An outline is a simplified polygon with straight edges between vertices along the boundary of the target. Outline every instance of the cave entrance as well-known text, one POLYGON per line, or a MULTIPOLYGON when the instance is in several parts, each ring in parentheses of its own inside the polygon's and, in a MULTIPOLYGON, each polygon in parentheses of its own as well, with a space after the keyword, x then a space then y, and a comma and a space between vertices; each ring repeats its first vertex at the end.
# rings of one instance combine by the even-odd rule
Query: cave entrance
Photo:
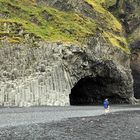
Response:
POLYGON ((134 96, 136 99, 140 99, 140 79, 139 81, 140 77, 140 73, 139 72, 135 72, 135 74, 133 70, 132 72, 134 80, 134 96), (133 75, 133 73, 134 73, 134 74, 133 75))
POLYGON ((120 103, 120 100, 123 104, 123 99, 119 96, 113 93, 114 89, 113 90, 113 85, 116 85, 116 81, 113 80, 113 79, 106 77, 102 77, 99 76, 95 77, 86 77, 79 80, 76 84, 71 90, 71 94, 69 95, 70 99, 70 105, 102 105, 105 98, 109 98, 110 103, 120 103))

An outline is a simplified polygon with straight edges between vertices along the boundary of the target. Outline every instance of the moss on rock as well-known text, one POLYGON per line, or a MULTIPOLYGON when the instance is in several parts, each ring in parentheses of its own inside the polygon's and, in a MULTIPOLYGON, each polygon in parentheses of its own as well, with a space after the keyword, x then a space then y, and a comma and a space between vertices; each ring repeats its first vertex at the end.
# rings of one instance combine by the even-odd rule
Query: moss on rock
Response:
MULTIPOLYGON (((129 52, 127 48, 127 44, 125 39, 124 38, 123 34, 124 32, 122 27, 118 20, 108 11, 103 8, 101 4, 105 3, 108 4, 114 4, 109 0, 103 0, 99 2, 100 1, 94 0, 82 0, 85 2, 93 8, 95 13, 98 17, 94 19, 86 16, 78 12, 72 11, 67 11, 69 12, 59 10, 55 8, 48 6, 39 5, 34 1, 36 0, 29 1, 31 0, 20 0, 22 1, 14 0, 0 0, 0 13, 2 13, 5 18, 0 18, 0 24, 4 26, 6 23, 6 28, 5 28, 1 26, 0 30, 1 34, 5 37, 7 36, 11 38, 10 40, 14 40, 12 38, 18 37, 22 38, 23 40, 26 34, 31 34, 36 37, 47 41, 60 41, 65 42, 86 43, 86 38, 95 36, 99 28, 102 32, 102 36, 113 46, 115 46, 121 49, 127 53, 129 52), (11 23, 15 23, 20 26, 19 27, 15 26, 8 26, 10 25, 14 25, 11 23)), ((1 36, 1 41, 3 39, 1 36)))
MULTIPOLYGON (((0 10, 1 12, 8 11, 10 11, 7 13, 9 18, 4 19, 0 19, 0 23, 4 22, 7 23, 7 22, 21 24, 23 29, 26 31, 24 32, 32 33, 37 36, 45 40, 58 41, 58 40, 63 41, 77 42, 83 40, 88 36, 90 35, 94 35, 96 29, 96 25, 94 21, 94 20, 79 14, 73 13, 68 13, 57 10, 53 8, 47 7, 43 7, 35 6, 31 4, 27 5, 25 5, 24 1, 19 2, 14 0, 13 1, 7 0, 0 0, 0 4, 2 8, 0 10), (52 19, 48 19, 44 18, 43 13, 50 15, 52 19)), ((27 0, 26 3, 28 2, 27 0)))
POLYGON ((94 0, 84 0, 93 7, 96 12, 97 10, 98 18, 101 20, 97 20, 98 26, 99 24, 101 31, 102 29, 102 34, 104 38, 105 36, 106 41, 107 41, 112 44, 112 46, 118 47, 119 48, 123 50, 124 52, 129 53, 130 53, 130 49, 129 51, 127 41, 123 35, 124 31, 122 26, 120 22, 108 11, 105 9, 99 4, 94 0))

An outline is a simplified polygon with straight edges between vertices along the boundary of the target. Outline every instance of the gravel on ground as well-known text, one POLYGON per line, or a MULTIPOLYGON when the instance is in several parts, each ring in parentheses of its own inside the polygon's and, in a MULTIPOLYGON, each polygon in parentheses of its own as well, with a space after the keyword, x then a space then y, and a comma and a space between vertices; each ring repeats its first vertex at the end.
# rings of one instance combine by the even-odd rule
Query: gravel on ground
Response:
POLYGON ((128 111, 126 112, 119 112, 111 113, 104 115, 92 117, 87 117, 73 118, 67 119, 60 121, 56 121, 49 123, 44 123, 28 125, 17 126, 8 128, 0 128, 0 140, 140 140, 140 111, 128 111))

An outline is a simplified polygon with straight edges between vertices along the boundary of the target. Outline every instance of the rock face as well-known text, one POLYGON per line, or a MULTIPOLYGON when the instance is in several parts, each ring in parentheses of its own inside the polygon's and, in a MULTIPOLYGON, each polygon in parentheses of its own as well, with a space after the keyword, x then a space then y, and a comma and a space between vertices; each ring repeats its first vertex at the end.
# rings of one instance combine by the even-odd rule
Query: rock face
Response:
POLYGON ((38 43, 36 48, 29 48, 29 45, 25 44, 16 45, 12 46, 4 44, 0 51, 1 69, 1 79, 0 104, 6 106, 26 106, 35 105, 33 106, 42 105, 60 105, 79 104, 100 104, 105 97, 108 97, 112 103, 128 103, 132 102, 133 98, 133 93, 131 72, 129 66, 129 57, 117 48, 110 46, 98 37, 92 40, 94 44, 91 43, 89 46, 77 46, 73 44, 67 44, 67 45, 56 43, 48 43, 42 42, 38 43), (77 84, 81 81, 81 86, 77 88, 77 84), (84 87, 85 92, 79 91, 84 87))
POLYGON ((134 92, 135 98, 140 99, 140 85, 139 87, 140 83, 140 44, 134 43, 138 45, 134 46, 130 46, 132 47, 132 52, 131 65, 132 73, 134 80, 134 92))
POLYGON ((140 99, 140 87, 139 89, 140 83, 140 60, 139 62, 140 56, 139 58, 140 50, 140 1, 137 0, 132 3, 132 2, 128 5, 131 5, 131 10, 132 8, 131 12, 128 17, 129 17, 128 21, 129 31, 130 31, 129 35, 130 45, 129 45, 131 49, 132 54, 131 65, 132 72, 134 79, 134 89, 135 97, 138 99, 140 99), (131 20, 130 18, 131 16, 131 20))
POLYGON ((4 62, 1 66, 1 93, 0 91, 1 99, 1 105, 8 106, 26 106, 35 105, 33 106, 42 105, 68 105, 69 102, 68 97, 68 91, 70 91, 69 77, 64 69, 64 67, 62 64, 61 53, 62 49, 62 45, 59 45, 51 43, 40 43, 38 47, 36 48, 29 48, 29 44, 22 44, 11 46, 8 45, 10 44, 2 44, 4 45, 3 50, 2 48, 0 52, 1 54, 1 58, 2 62, 4 62), (8 55, 3 55, 3 54, 7 54, 8 55))
MULTIPOLYGON (((70 42, 64 42, 63 40, 55 41, 50 40, 46 42, 43 35, 43 30, 37 27, 44 23, 36 23, 37 31, 30 33, 25 24, 20 23, 20 29, 16 30, 16 32, 12 32, 12 42, 11 37, 7 32, 2 33, 2 37, 0 44, 0 85, 0 105, 5 106, 27 106, 50 105, 56 105, 101 104, 104 98, 109 98, 111 103, 134 103, 133 88, 133 80, 131 75, 130 62, 130 56, 126 41, 124 37, 122 28, 119 22, 108 12, 99 5, 89 0, 69 0, 65 1, 61 0, 43 0, 37 2, 35 7, 46 4, 53 12, 50 14, 54 14, 56 11, 51 9, 56 7, 61 16, 65 12, 76 13, 76 16, 83 15, 77 20, 83 21, 82 18, 86 18, 81 27, 86 33, 85 39, 85 42, 70 42), (95 27, 94 34, 91 34, 88 27, 92 23, 95 27), (43 38, 39 38, 37 33, 41 30, 43 38), (13 36, 19 34, 16 36, 13 41, 13 36), (113 21, 110 23, 110 18, 113 21), (22 33, 23 37, 20 37, 22 33)), ((15 24, 17 21, 11 24, 11 20, 6 21, 7 19, 7 15, 5 21, 2 21, 3 28, 1 25, 2 31, 10 23, 9 29, 14 26, 19 26, 19 23, 15 24)), ((45 13, 44 18, 51 21, 53 16, 45 13)), ((75 18, 76 22, 72 21, 78 29, 79 27, 75 18)), ((70 29, 64 34, 71 34, 70 29)), ((21 7, 26 13, 27 8, 21 7)), ((47 20, 47 26, 52 30, 47 20)), ((72 34, 77 34, 74 28, 72 34)), ((66 14, 64 16, 67 21, 66 14)), ((59 32, 61 37, 62 32, 59 32)), ((78 34, 83 36, 84 34, 78 34)))
POLYGON ((116 0, 116 2, 111 5, 109 4, 111 3, 107 2, 107 8, 121 21, 124 26, 126 33, 126 35, 128 39, 129 46, 131 50, 132 55, 131 56, 131 65, 132 73, 134 81, 134 93, 136 98, 139 99, 140 99, 140 91, 139 87, 140 79, 139 75, 140 73, 140 67, 139 69, 140 63, 139 59, 140 47, 140 1, 138 0, 116 0))
POLYGON ((124 3, 122 7, 123 13, 122 20, 126 29, 127 34, 129 42, 129 46, 131 49, 132 54, 131 65, 132 72, 134 79, 134 89, 135 97, 139 99, 140 99, 140 90, 139 86, 140 80, 139 73, 140 75, 140 63, 139 59, 140 47, 140 1, 138 0, 126 0, 128 1, 124 1, 124 3))

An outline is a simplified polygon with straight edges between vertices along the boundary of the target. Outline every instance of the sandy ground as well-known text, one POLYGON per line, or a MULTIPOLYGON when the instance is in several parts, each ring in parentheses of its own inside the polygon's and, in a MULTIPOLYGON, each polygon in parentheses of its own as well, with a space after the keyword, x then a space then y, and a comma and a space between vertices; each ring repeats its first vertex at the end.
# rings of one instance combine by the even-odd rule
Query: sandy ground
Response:
POLYGON ((15 127, 5 128, 0 128, 0 140, 140 140, 140 111, 131 111, 129 112, 122 112, 110 113, 106 115, 104 115, 93 117, 89 117, 73 118, 55 122, 38 124, 27 125, 15 127))

